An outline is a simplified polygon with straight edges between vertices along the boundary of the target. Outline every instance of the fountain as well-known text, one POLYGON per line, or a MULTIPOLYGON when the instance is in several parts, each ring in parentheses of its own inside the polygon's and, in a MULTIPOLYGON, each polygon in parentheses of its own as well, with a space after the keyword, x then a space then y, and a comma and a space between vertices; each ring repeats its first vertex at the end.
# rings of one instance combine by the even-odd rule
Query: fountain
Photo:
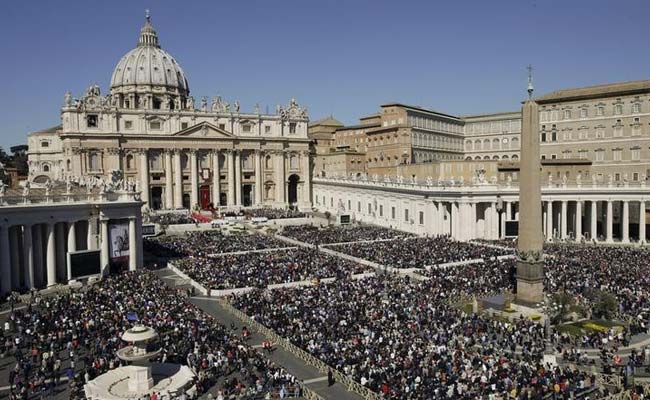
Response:
POLYGON ((193 384, 195 374, 186 366, 167 363, 151 363, 150 360, 160 354, 162 350, 157 343, 158 333, 152 328, 139 325, 129 329, 122 334, 122 340, 131 344, 118 350, 117 355, 120 359, 131 364, 120 367, 107 372, 86 384, 84 390, 89 400, 97 400, 138 399, 147 394, 158 393, 173 398, 183 392, 191 394, 197 390, 193 384))

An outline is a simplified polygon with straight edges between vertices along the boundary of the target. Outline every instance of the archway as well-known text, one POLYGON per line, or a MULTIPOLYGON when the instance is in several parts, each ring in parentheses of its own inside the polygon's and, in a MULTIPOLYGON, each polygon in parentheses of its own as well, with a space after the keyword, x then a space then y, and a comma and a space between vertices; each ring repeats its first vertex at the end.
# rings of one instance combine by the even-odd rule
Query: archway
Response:
POLYGON ((154 210, 158 210, 162 208, 162 187, 159 186, 155 186, 151 188, 151 192, 150 203, 149 207, 154 210))
POLYGON ((298 202, 298 183, 300 180, 299 176, 295 174, 293 174, 289 176, 288 181, 288 203, 290 204, 294 204, 298 202))
POLYGON ((252 185, 250 184, 244 184, 242 188, 242 204, 244 207, 248 207, 252 205, 252 185))
POLYGON ((182 198, 182 202, 183 208, 187 209, 191 209, 190 202, 190 195, 186 193, 184 193, 182 198))
POLYGON ((211 199, 210 190, 210 186, 206 185, 204 185, 200 187, 200 197, 199 201, 200 203, 201 209, 209 209, 210 207, 211 199))

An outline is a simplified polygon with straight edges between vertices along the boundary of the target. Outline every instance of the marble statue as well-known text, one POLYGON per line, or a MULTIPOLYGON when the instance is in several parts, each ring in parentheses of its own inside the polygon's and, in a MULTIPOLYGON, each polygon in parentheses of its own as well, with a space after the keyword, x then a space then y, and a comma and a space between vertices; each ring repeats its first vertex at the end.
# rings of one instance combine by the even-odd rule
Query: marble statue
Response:
POLYGON ((240 104, 238 100, 235 100, 234 103, 234 111, 237 113, 241 112, 240 111, 240 104))
POLYGON ((174 99, 174 107, 176 110, 180 110, 181 108, 181 101, 180 96, 176 96, 174 99))
POLYGON ((23 187, 22 196, 25 197, 29 196, 30 192, 30 187, 31 185, 29 181, 25 181, 25 182, 23 187))
POLYGON ((222 101, 221 96, 216 95, 212 100, 211 109, 212 112, 218 112, 222 111, 222 101))
POLYGON ((260 108, 259 103, 256 103, 254 109, 254 113, 256 114, 260 114, 260 108))
POLYGON ((68 107, 72 106, 73 100, 72 95, 70 91, 66 91, 64 95, 64 106, 68 107))
POLYGON ((432 186, 433 184, 433 178, 431 176, 427 176, 426 179, 426 185, 428 186, 432 186))
POLYGON ((579 187, 581 184, 581 174, 578 174, 576 177, 576 183, 579 187))
POLYGON ((207 99, 206 97, 202 97, 200 105, 200 110, 204 112, 206 112, 208 111, 207 106, 207 99))
POLYGON ((1 179, 0 182, 0 197, 4 197, 6 193, 6 190, 7 186, 1 179))
POLYGON ((46 196, 50 196, 51 195, 51 191, 53 187, 53 184, 51 180, 48 180, 45 184, 45 194, 46 196))
POLYGON ((191 96, 187 98, 186 103, 186 108, 189 110, 194 110, 194 98, 191 96))

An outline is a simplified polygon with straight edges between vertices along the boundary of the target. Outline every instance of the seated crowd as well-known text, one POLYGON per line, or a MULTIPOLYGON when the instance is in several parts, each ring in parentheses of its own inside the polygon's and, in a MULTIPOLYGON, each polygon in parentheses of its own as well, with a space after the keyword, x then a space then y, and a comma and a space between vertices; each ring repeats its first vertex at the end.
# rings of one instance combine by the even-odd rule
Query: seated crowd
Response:
POLYGON ((151 223, 162 225, 170 225, 189 224, 193 224, 197 221, 193 220, 190 215, 186 213, 152 213, 149 217, 151 223))
POLYGON ((49 398, 62 389, 59 385, 63 376, 68 376, 69 399, 83 399, 82 387, 84 383, 107 371, 123 364, 115 352, 126 344, 120 338, 122 333, 135 324, 142 324, 156 329, 163 352, 151 361, 177 363, 187 365, 197 374, 196 383, 199 396, 212 388, 225 395, 262 395, 297 386, 296 379, 246 344, 240 335, 229 330, 188 301, 176 291, 168 288, 152 273, 139 271, 112 276, 93 285, 84 291, 44 298, 37 302, 32 302, 26 309, 15 309, 8 317, 8 330, 3 333, 1 350, 4 357, 15 361, 8 366, 12 399, 49 398))
POLYGON ((422 268, 428 265, 434 265, 480 258, 487 259, 498 256, 512 254, 510 251, 463 242, 455 241, 446 236, 430 237, 369 243, 353 243, 332 247, 333 250, 395 268, 422 268))
POLYGON ((282 235, 296 240, 315 245, 331 243, 337 243, 400 238, 415 236, 412 234, 382 227, 369 225, 347 226, 334 225, 325 227, 320 227, 309 225, 299 225, 297 226, 288 226, 283 228, 282 235))
POLYGON ((192 279, 210 289, 226 289, 248 287, 266 287, 267 285, 308 280, 316 278, 341 278, 350 274, 357 274, 370 271, 369 267, 322 253, 314 249, 300 248, 286 250, 218 256, 214 257, 189 257, 176 261, 174 265, 180 269, 192 279))
POLYGON ((212 231, 194 232, 188 233, 187 235, 169 236, 165 236, 153 238, 145 238, 144 245, 145 250, 155 252, 159 255, 165 255, 169 257, 184 257, 188 256, 203 257, 214 254, 287 247, 286 243, 272 237, 254 233, 250 234, 244 232, 231 234, 227 235, 218 230, 210 230, 212 231))
POLYGON ((554 393, 568 399, 571 392, 581 393, 594 390, 595 379, 587 374, 570 368, 550 368, 544 364, 545 334, 543 326, 528 319, 519 319, 509 324, 466 313, 448 305, 459 294, 473 293, 485 295, 508 285, 501 266, 497 262, 494 271, 484 272, 482 280, 474 280, 481 270, 471 265, 448 270, 437 279, 421 282, 390 276, 373 277, 358 281, 343 280, 330 284, 282 290, 252 292, 231 298, 233 304, 259 322, 269 327, 329 365, 350 376, 364 386, 389 398, 402 399, 467 399, 520 398, 537 398, 554 393))
POLYGON ((244 214, 249 218, 266 218, 270 220, 277 219, 300 218, 306 218, 306 213, 296 210, 290 209, 268 208, 257 208, 255 209, 248 209, 244 210, 244 214))

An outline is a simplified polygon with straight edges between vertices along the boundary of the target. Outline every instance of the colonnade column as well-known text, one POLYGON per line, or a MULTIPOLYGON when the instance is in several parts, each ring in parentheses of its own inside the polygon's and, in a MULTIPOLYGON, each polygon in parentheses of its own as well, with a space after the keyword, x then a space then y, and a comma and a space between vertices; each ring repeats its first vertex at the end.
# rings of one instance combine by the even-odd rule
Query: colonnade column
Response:
MULTIPOLYGON (((67 251, 72 252, 76 251, 76 240, 75 221, 68 222, 67 243, 67 251)), ((71 272, 71 267, 67 260, 66 256, 66 275, 68 281, 72 279, 71 272)))
POLYGON ((613 242, 613 203, 610 199, 606 201, 607 205, 606 220, 607 221, 606 232, 606 242, 610 243, 613 242))
POLYGON ((233 206, 235 203, 235 158, 234 151, 231 149, 227 151, 228 171, 228 206, 233 206))
POLYGON ((198 205, 198 177, 197 154, 196 150, 190 150, 190 156, 189 160, 190 166, 191 190, 190 201, 190 205, 189 207, 191 211, 198 205))
POLYGON ((104 219, 100 219, 101 231, 101 236, 100 264, 100 271, 102 276, 107 276, 109 272, 109 241, 108 224, 108 220, 104 219))
POLYGON ((470 204, 469 202, 469 218, 470 216, 469 225, 469 233, 468 238, 469 240, 474 239, 476 239, 477 235, 476 233, 477 229, 476 207, 476 203, 475 202, 471 202, 470 204))
POLYGON ((0 296, 4 297, 11 292, 12 284, 12 275, 10 253, 9 226, 3 225, 5 226, 0 225, 0 296))
POLYGON ((491 236, 489 237, 492 239, 498 239, 499 221, 499 217, 498 212, 496 207, 497 203, 496 202, 492 202, 490 207, 492 214, 491 236))
POLYGON ((590 237, 597 240, 598 238, 597 225, 597 201, 591 201, 590 223, 590 237))
POLYGON ((13 229, 9 229, 12 270, 11 276, 12 282, 12 287, 20 287, 20 269, 19 240, 19 236, 22 232, 20 226, 14 226, 13 229))
POLYGON ((639 202, 639 242, 641 243, 645 243, 646 237, 646 212, 645 200, 643 200, 639 202))
POLYGON ((459 213, 458 208, 458 203, 452 201, 451 206, 451 234, 452 238, 457 239, 458 239, 458 225, 459 227, 458 220, 459 213))
POLYGON ((575 239, 576 241, 580 241, 582 237, 582 202, 583 201, 580 200, 576 201, 575 218, 575 239))
POLYGON ((47 246, 46 262, 47 270, 47 285, 48 287, 52 286, 56 284, 56 278, 55 237, 55 233, 54 224, 55 223, 51 222, 46 224, 47 228, 46 234, 47 246))
POLYGON ((505 238, 506 221, 508 217, 508 211, 509 205, 511 203, 505 202, 502 203, 507 207, 502 211, 501 215, 500 228, 501 232, 500 233, 500 238, 505 238))
POLYGON ((173 174, 172 159, 172 155, 170 150, 165 150, 164 154, 165 156, 165 209, 174 209, 173 198, 173 174))
POLYGON ((183 207, 183 183, 181 165, 181 150, 174 150, 173 158, 174 180, 174 208, 178 209, 183 207))
POLYGON ((66 275, 66 231, 67 225, 64 221, 55 225, 55 232, 56 254, 56 280, 60 282, 65 280, 66 275))
POLYGON ((141 198, 147 207, 151 208, 150 201, 149 175, 148 152, 145 148, 140 151, 140 180, 141 198))
POLYGON ((546 203, 546 240, 549 241, 553 240, 553 201, 549 200, 546 203))
POLYGON ((137 218, 133 217, 129 219, 129 271, 135 271, 137 268, 137 260, 138 254, 136 224, 136 219, 137 218))
POLYGON ((35 224, 33 228, 33 242, 34 264, 34 281, 35 285, 42 285, 44 281, 44 272, 43 257, 42 232, 42 228, 40 224, 35 224))
POLYGON ((629 201, 625 199, 622 203, 622 216, 621 220, 622 228, 621 226, 622 236, 622 243, 629 243, 629 201))
POLYGON ((259 205, 263 205, 263 191, 262 160, 262 153, 260 150, 256 150, 255 153, 255 204, 259 205))
POLYGON ((218 150, 214 150, 212 154, 213 171, 212 176, 212 198, 213 206, 217 208, 220 204, 220 181, 219 158, 219 154, 218 150))
POLYGON ((237 150, 235 154, 235 203, 238 207, 242 205, 242 185, 241 162, 241 151, 237 150))
POLYGON ((23 227, 23 248, 24 268, 25 284, 27 288, 31 289, 35 287, 34 278, 34 256, 33 252, 32 231, 32 226, 26 223, 23 227))
POLYGON ((564 199, 561 203, 561 214, 560 229, 561 239, 565 240, 567 237, 568 213, 568 201, 564 199))

